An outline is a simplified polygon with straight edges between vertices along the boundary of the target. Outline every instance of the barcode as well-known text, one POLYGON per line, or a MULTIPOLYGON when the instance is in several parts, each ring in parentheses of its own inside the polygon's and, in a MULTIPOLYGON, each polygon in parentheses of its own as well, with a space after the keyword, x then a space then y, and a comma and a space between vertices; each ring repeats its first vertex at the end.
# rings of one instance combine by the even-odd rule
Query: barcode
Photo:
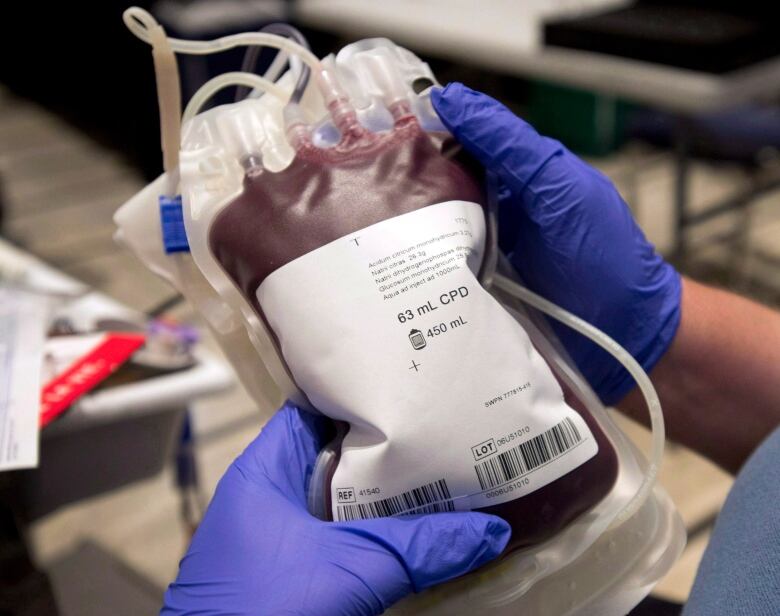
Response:
POLYGON ((487 460, 474 466, 482 490, 494 488, 529 472, 566 452, 582 441, 582 436, 573 421, 569 417, 565 419, 543 433, 487 460))
POLYGON ((455 509, 450 493, 445 480, 441 479, 395 496, 371 502, 337 506, 337 520, 343 521, 423 513, 433 513, 454 511, 455 509))

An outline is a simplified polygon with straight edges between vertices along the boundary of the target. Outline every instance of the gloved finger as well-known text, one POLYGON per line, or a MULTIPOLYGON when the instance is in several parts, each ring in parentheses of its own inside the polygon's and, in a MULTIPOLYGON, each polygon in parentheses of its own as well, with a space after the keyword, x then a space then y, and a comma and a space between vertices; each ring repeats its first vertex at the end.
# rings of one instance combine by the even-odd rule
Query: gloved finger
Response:
POLYGON ((288 498, 305 506, 306 500, 306 486, 312 472, 318 453, 330 437, 328 419, 303 410, 288 401, 272 418, 262 430, 260 434, 245 450, 233 464, 251 480, 261 484, 270 482, 288 498))
MULTIPOLYGON (((467 512, 456 512, 357 521, 339 525, 339 530, 363 539, 367 538, 394 556, 404 569, 412 590, 418 591, 462 575, 497 557, 505 549, 511 534, 510 526, 501 518, 487 514, 467 512)), ((411 589, 396 588, 396 592, 404 591, 395 600, 411 589)), ((371 572, 364 569, 363 575, 370 578, 371 572)))
POLYGON ((518 117, 505 106, 488 95, 475 91, 460 83, 454 82, 441 89, 431 91, 431 98, 434 108, 447 128, 463 146, 487 168, 498 172, 503 180, 509 184, 514 191, 522 190, 534 177, 537 172, 553 157, 561 154, 563 147, 559 142, 539 135, 533 127, 518 117))
POLYGON ((483 166, 494 171, 515 196, 522 197, 526 189, 532 194, 527 198, 518 200, 532 220, 542 224, 558 208, 581 201, 581 195, 572 195, 573 189, 581 188, 577 181, 579 175, 595 173, 566 149, 560 142, 540 135, 535 129, 493 98, 458 83, 451 83, 443 89, 432 90, 431 101, 444 124, 469 153, 476 157, 483 166))

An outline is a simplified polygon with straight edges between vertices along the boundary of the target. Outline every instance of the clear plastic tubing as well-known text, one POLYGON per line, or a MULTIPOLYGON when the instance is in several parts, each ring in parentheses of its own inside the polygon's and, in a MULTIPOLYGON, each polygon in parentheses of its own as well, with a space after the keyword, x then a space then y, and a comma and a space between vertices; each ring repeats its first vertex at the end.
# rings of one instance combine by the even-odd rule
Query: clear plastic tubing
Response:
POLYGON ((267 79, 273 81, 277 81, 284 71, 289 57, 289 60, 292 70, 299 74, 300 70, 300 60, 295 56, 291 56, 281 49, 274 58, 263 76, 267 79), (297 67, 294 62, 298 65, 297 67))
POLYGON ((664 421, 660 402, 657 393, 648 376, 640 365, 627 350, 606 334, 575 315, 503 276, 496 276, 493 281, 494 286, 519 298, 531 306, 570 327, 589 339, 609 353, 626 368, 639 387, 647 404, 651 423, 652 439, 649 463, 642 483, 636 493, 616 517, 611 526, 616 527, 632 517, 644 503, 654 487, 663 457, 665 438, 664 421))
MULTIPOLYGON (((171 47, 175 52, 193 55, 206 55, 223 51, 240 46, 250 46, 257 45, 270 47, 282 50, 296 55, 315 72, 322 72, 322 66, 319 59, 311 52, 304 47, 282 36, 258 32, 256 33, 242 33, 223 37, 209 41, 194 41, 181 39, 169 38, 171 47)), ((123 17, 124 23, 133 34, 145 42, 150 43, 149 28, 158 24, 152 15, 139 7, 131 7, 124 12, 123 17)))
MULTIPOLYGON (((294 88, 290 97, 290 103, 300 103, 309 81, 310 71, 306 65, 302 65, 297 56, 291 56, 290 64, 294 74, 298 75, 294 88)), ((310 49, 307 41, 300 31, 287 23, 272 23, 260 29, 260 33, 268 33, 286 37, 296 42, 307 49, 310 49)), ((241 72, 255 73, 255 69, 260 53, 260 48, 254 46, 247 49, 241 68, 241 72)), ((264 77, 275 81, 278 77, 282 70, 272 74, 271 69, 277 70, 275 64, 277 59, 281 58, 283 67, 288 54, 280 49, 264 77)), ((236 102, 243 99, 249 92, 243 87, 239 87, 236 93, 236 102)))
MULTIPOLYGON (((348 98, 335 77, 326 70, 318 58, 303 46, 285 37, 273 34, 256 32, 231 35, 208 41, 192 41, 172 38, 168 39, 169 46, 174 52, 192 55, 208 55, 241 46, 265 46, 281 50, 299 57, 311 70, 316 77, 316 82, 327 106, 336 117, 343 107, 349 107, 348 98)), ((159 25, 151 14, 138 7, 130 7, 123 14, 124 23, 134 35, 148 44, 152 43, 150 31, 159 25)))
POLYGON ((210 98, 220 90, 228 87, 238 85, 260 90, 273 95, 283 102, 287 101, 288 96, 284 89, 275 83, 252 73, 236 72, 229 72, 220 75, 208 81, 195 93, 186 106, 182 119, 182 125, 193 118, 210 98))

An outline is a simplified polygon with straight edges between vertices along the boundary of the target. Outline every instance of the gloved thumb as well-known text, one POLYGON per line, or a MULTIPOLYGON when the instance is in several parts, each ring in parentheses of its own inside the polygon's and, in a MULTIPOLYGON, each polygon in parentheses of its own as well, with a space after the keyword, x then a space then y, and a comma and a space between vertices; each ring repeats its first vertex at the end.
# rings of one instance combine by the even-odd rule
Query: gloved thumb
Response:
POLYGON ((377 541, 396 556, 408 576, 414 591, 419 591, 467 573, 496 558, 505 548, 512 533, 509 524, 497 516, 471 512, 452 512, 393 518, 385 518, 351 523, 352 531, 370 535, 372 540, 377 541))
POLYGON ((539 135, 534 128, 511 112, 507 107, 485 94, 472 90, 460 83, 452 83, 441 89, 435 89, 430 93, 434 108, 447 128, 464 148, 486 168, 497 173, 510 189, 518 195, 531 184, 538 173, 552 158, 564 154, 565 149, 559 142, 539 135))

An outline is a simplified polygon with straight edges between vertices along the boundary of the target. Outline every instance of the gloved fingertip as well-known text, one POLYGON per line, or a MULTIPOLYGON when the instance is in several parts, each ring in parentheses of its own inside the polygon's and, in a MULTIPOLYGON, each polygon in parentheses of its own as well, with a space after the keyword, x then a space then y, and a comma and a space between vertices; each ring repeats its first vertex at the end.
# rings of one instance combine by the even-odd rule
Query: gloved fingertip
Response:
POLYGON ((511 537, 511 526, 503 519, 493 515, 478 513, 473 513, 469 516, 477 522, 477 527, 484 528, 485 546, 486 549, 483 558, 474 566, 478 566, 495 558, 503 552, 507 545, 511 537))
POLYGON ((465 90, 470 90, 463 84, 459 82, 451 82, 442 87, 434 87, 431 91, 431 97, 435 105, 450 105, 457 102, 459 98, 465 90))
POLYGON ((438 514, 427 516, 428 540, 430 546, 415 558, 407 558, 407 563, 415 588, 419 590, 468 573, 495 559, 504 551, 511 535, 511 529, 505 521, 495 516, 473 512, 438 514))
POLYGON ((562 152, 561 144, 553 140, 542 138, 530 124, 518 117, 507 107, 495 99, 485 94, 471 89, 460 83, 449 83, 443 90, 431 94, 432 105, 447 130, 460 142, 462 146, 486 168, 495 170, 512 189, 519 193, 544 165, 556 154, 562 152))
POLYGON ((258 446, 262 443, 294 440, 302 435, 313 434, 316 430, 316 419, 309 413, 299 408, 292 402, 287 400, 274 414, 263 428, 256 442, 258 446))
POLYGON ((458 545, 448 556, 456 570, 462 566, 461 573, 469 571, 495 558, 504 551, 511 536, 511 527, 505 520, 493 515, 476 512, 464 512, 460 513, 430 516, 432 527, 442 532, 442 536, 448 536, 453 545, 458 545))
POLYGON ((511 535, 509 524, 496 516, 475 512, 449 512, 394 518, 380 518, 351 522, 343 525, 342 530, 364 537, 370 538, 395 555, 402 563, 412 587, 417 592, 443 582, 463 575, 498 557, 505 550, 511 535))
POLYGON ((328 438, 332 436, 329 432, 332 422, 325 416, 299 407, 291 401, 287 400, 279 411, 287 414, 290 425, 296 432, 307 434, 314 435, 315 439, 324 435, 328 438))
POLYGON ((458 126, 462 121, 462 117, 466 106, 465 101, 466 96, 475 94, 475 92, 463 84, 458 82, 452 82, 441 88, 436 88, 431 91, 431 101, 436 112, 448 128, 452 133, 454 127, 458 126))

